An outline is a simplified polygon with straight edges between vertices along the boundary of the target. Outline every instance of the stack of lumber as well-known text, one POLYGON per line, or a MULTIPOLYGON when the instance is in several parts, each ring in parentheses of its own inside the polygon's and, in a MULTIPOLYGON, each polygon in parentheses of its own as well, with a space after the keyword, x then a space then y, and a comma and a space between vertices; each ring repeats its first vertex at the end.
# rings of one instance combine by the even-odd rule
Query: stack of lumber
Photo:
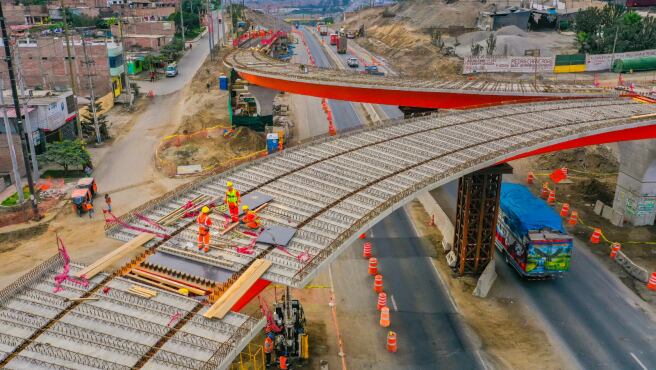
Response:
POLYGON ((137 280, 165 290, 181 294, 180 290, 185 289, 190 293, 195 295, 202 296, 206 295, 207 291, 200 288, 200 287, 148 270, 140 268, 133 268, 127 276, 135 280, 137 280))
POLYGON ((131 293, 148 299, 155 297, 157 294, 157 292, 143 287, 138 285, 132 285, 127 291, 131 293))
POLYGON ((268 269, 272 265, 271 261, 263 259, 256 259, 246 270, 204 314, 203 316, 207 318, 215 318, 223 319, 230 310, 239 300, 255 283, 268 269))
POLYGON ((194 211, 200 208, 205 203, 210 201, 211 197, 208 195, 201 195, 191 200, 193 207, 187 209, 182 206, 178 208, 156 221, 157 223, 165 226, 169 226, 173 224, 181 218, 187 212, 194 211))
POLYGON ((142 233, 113 251, 107 254, 75 274, 73 275, 79 278, 83 277, 87 279, 90 279, 106 268, 125 257, 136 249, 154 238, 155 234, 146 233, 142 233))

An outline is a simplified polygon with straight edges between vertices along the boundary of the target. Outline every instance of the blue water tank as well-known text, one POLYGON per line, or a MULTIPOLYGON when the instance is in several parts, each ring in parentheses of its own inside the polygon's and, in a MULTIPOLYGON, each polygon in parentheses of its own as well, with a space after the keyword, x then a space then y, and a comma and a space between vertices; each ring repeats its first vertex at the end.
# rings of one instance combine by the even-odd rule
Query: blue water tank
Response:
POLYGON ((228 80, 226 75, 222 74, 219 77, 219 84, 220 90, 224 90, 227 91, 228 89, 228 80))
POLYGON ((266 135, 267 149, 268 154, 274 153, 278 150, 278 146, 279 138, 277 133, 270 133, 266 135))

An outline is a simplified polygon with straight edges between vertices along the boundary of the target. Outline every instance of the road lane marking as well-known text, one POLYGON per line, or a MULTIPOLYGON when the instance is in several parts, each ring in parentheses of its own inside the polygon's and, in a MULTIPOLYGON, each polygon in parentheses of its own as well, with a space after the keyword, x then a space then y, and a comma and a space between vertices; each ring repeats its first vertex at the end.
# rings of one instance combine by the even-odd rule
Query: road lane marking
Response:
POLYGON ((338 354, 341 359, 342 370, 347 370, 345 358, 345 353, 344 351, 342 338, 339 329, 338 321, 336 312, 335 299, 334 285, 331 267, 330 269, 330 265, 328 268, 330 284, 330 294, 331 292, 329 307, 330 305, 334 324, 338 343, 339 352, 338 354))
POLYGON ((635 354, 631 352, 630 354, 636 362, 640 365, 643 370, 648 370, 648 369, 639 359, 635 354))
POLYGON ((393 295, 390 295, 391 302, 393 307, 395 311, 398 311, 397 305, 396 303, 393 295))

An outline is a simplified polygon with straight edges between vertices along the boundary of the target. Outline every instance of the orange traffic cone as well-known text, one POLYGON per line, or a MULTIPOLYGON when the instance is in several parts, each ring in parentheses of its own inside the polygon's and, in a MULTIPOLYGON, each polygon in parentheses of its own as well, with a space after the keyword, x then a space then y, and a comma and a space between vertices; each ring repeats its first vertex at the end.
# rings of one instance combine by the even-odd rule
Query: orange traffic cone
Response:
POLYGON ((383 292, 383 276, 379 274, 375 276, 374 284, 373 288, 376 293, 380 293, 383 292))
POLYGON ((552 204, 556 203, 555 202, 555 191, 550 189, 547 201, 547 203, 552 204))
POLYGON ((387 304, 387 298, 386 293, 382 292, 378 294, 377 310, 381 310, 381 308, 386 306, 387 304))
POLYGON ((590 238, 590 242, 594 244, 598 244, 600 242, 601 230, 602 229, 596 228, 595 228, 590 238))
POLYGON ((359 237, 359 239, 365 239, 366 237, 366 233, 362 233, 359 237))
POLYGON ((389 327, 390 325, 390 318, 389 307, 385 306, 381 308, 381 313, 379 323, 381 327, 389 327))
POLYGON ((568 222, 571 225, 576 225, 578 221, 578 212, 576 211, 572 211, 569 219, 568 222))
POLYGON ((647 288, 651 290, 656 291, 656 272, 653 272, 650 277, 647 283, 647 288))
POLYGON ((566 217, 569 213, 569 209, 570 207, 568 203, 564 203, 561 209, 560 216, 562 217, 566 217))
POLYGON ((374 257, 370 257, 369 260, 368 274, 373 276, 378 274, 377 263, 377 259, 374 257))
POLYGON ((527 184, 533 184, 535 179, 535 177, 532 171, 529 171, 527 175, 527 184))
MULTIPOLYGON (((390 352, 396 353, 397 351, 397 337, 395 332, 391 331, 389 331, 387 337, 387 351, 390 352)), ((656 281, 655 284, 656 286, 656 281)))
POLYGON ((612 259, 616 259, 615 258, 620 250, 621 250, 621 244, 616 242, 613 242, 611 246, 610 258, 612 259))
POLYGON ((363 245, 363 258, 364 258, 368 259, 372 257, 372 246, 370 242, 365 242, 363 245))
POLYGON ((541 197, 544 199, 546 199, 549 193, 548 183, 546 181, 543 185, 541 193, 541 197))

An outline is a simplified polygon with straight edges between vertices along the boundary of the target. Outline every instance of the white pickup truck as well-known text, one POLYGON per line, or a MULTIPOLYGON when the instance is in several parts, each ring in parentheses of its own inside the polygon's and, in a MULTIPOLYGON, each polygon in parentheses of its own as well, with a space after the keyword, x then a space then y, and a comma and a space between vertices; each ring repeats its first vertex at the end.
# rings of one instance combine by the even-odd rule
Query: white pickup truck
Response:
POLYGON ((359 67, 359 63, 357 58, 353 57, 349 57, 347 60, 347 65, 352 68, 357 68, 359 67))

